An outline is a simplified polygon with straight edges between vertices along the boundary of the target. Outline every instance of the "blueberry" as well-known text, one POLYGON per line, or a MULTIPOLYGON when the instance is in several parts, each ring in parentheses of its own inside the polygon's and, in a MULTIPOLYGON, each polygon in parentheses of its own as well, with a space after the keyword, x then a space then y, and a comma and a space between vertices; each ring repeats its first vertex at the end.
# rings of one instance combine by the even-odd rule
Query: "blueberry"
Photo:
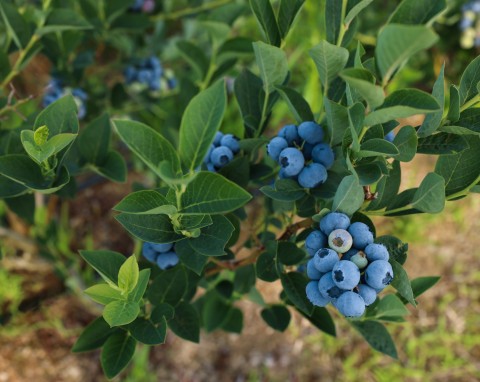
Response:
POLYGON ((351 236, 349 232, 343 229, 336 229, 331 232, 328 238, 328 242, 330 247, 337 252, 344 253, 351 249, 353 241, 351 236))
POLYGON ((322 248, 316 252, 313 258, 315 267, 321 272, 324 273, 331 271, 335 265, 339 262, 339 258, 337 253, 330 249, 326 248, 322 248))
POLYGON ((76 88, 72 89, 72 94, 73 96, 78 98, 82 101, 86 101, 88 97, 86 92, 79 88, 76 88))
POLYGON ((215 149, 215 146, 212 144, 209 149, 204 159, 204 163, 207 164, 210 162, 210 159, 212 151, 215 149))
POLYGON ((318 230, 313 230, 307 237, 305 241, 305 247, 310 257, 313 257, 318 250, 327 246, 327 238, 322 232, 318 230))
POLYGON ((280 137, 274 137, 269 143, 267 146, 267 152, 270 157, 274 160, 278 162, 280 153, 286 148, 288 147, 288 143, 284 138, 280 137))
POLYGON ((160 244, 156 243, 150 243, 153 249, 158 252, 163 253, 168 252, 172 249, 173 245, 173 243, 162 243, 160 244))
POLYGON ((391 131, 385 135, 384 139, 390 142, 394 142, 393 141, 395 137, 395 133, 393 130, 391 131))
POLYGON ((314 188, 325 182, 327 178, 327 171, 325 167, 320 164, 315 163, 311 163, 302 169, 298 176, 298 181, 301 186, 305 188, 314 188))
POLYGON ((310 160, 312 157, 312 151, 315 146, 315 145, 306 142, 303 144, 302 151, 306 160, 310 160))
POLYGON ((332 148, 328 144, 324 143, 320 143, 315 146, 312 151, 312 157, 313 161, 322 165, 327 169, 331 168, 333 164, 335 159, 334 154, 332 148))
POLYGON ((346 291, 337 286, 333 280, 332 272, 329 272, 323 275, 318 283, 318 287, 322 296, 325 298, 336 299, 346 291))
POLYGON ((382 260, 387 261, 389 260, 389 254, 387 248, 382 244, 372 243, 367 246, 364 251, 366 253, 367 259, 371 262, 378 260, 382 260))
POLYGON ((365 302, 362 297, 358 294, 350 291, 347 291, 340 296, 337 300, 335 305, 340 313, 347 317, 358 317, 362 316, 365 311, 365 302))
POLYGON ((350 259, 360 251, 356 250, 358 249, 352 248, 350 250, 343 254, 342 258, 340 259, 345 260, 352 260, 350 259))
POLYGON ((283 167, 285 175, 289 176, 293 176, 298 175, 303 168, 305 161, 302 152, 295 148, 286 148, 280 153, 279 160, 279 164, 283 167))
POLYGON ((365 272, 365 279, 367 284, 376 290, 380 290, 384 288, 392 282, 394 276, 392 267, 388 261, 382 260, 377 260, 369 264, 365 272))
POLYGON ((312 281, 307 284, 306 289, 306 293, 307 297, 311 302, 314 305, 322 307, 326 306, 330 301, 328 298, 326 298, 320 294, 318 283, 317 281, 312 281))
POLYGON ((374 303, 377 297, 377 293, 376 290, 367 285, 363 284, 359 284, 358 287, 358 291, 359 295, 363 298, 364 301, 366 306, 368 306, 374 303))
POLYGON ((217 132, 214 139, 213 143, 215 146, 219 146, 222 138, 223 138, 224 134, 221 132, 217 132))
POLYGON ((137 81, 144 84, 149 84, 150 82, 153 78, 152 72, 150 70, 144 69, 142 69, 138 71, 137 77, 137 81))
POLYGON ((178 255, 174 252, 172 251, 164 253, 160 253, 156 261, 160 269, 165 270, 173 267, 178 264, 179 260, 178 255))
POLYGON ((231 134, 227 134, 222 137, 222 138, 219 145, 228 147, 234 154, 238 153, 240 150, 240 146, 238 142, 238 138, 237 138, 231 134))
POLYGON ((315 267, 313 259, 310 259, 307 264, 307 276, 312 280, 319 280, 323 275, 323 273, 319 272, 315 267))
POLYGON ((142 253, 144 257, 148 260, 152 262, 156 262, 156 259, 158 255, 158 253, 153 247, 153 243, 145 242, 142 247, 142 253))
POLYGON ((286 125, 278 132, 278 136, 283 138, 287 141, 289 146, 291 146, 299 141, 299 137, 298 133, 297 126, 293 125, 286 125))
POLYGON ((214 165, 219 168, 223 167, 227 164, 232 160, 234 156, 231 150, 227 147, 223 146, 219 146, 212 151, 211 156, 211 160, 214 165))
POLYGON ((279 178, 282 179, 297 179, 297 176, 292 176, 286 175, 285 170, 286 169, 281 168, 278 174, 279 178))
POLYGON ((368 261, 364 252, 360 251, 357 252, 357 253, 350 258, 350 261, 354 263, 359 269, 363 269, 364 268, 368 265, 368 261))
POLYGON ((331 212, 323 217, 320 223, 320 228, 325 235, 330 235, 331 232, 336 229, 342 229, 347 230, 350 224, 350 220, 348 216, 342 213, 335 212, 331 212))
POLYGON ((157 91, 160 90, 161 86, 161 83, 160 78, 153 78, 149 85, 149 89, 153 91, 157 91))
POLYGON ((332 272, 334 281, 337 286, 342 289, 350 290, 357 286, 360 280, 360 272, 357 266, 353 262, 349 261, 341 260, 334 265, 332 272))
POLYGON ((353 247, 363 250, 369 244, 373 243, 374 238, 372 233, 367 225, 361 222, 352 223, 348 229, 348 231, 351 235, 353 239, 353 247))
POLYGON ((208 162, 207 165, 207 170, 211 172, 216 172, 216 169, 214 165, 212 164, 214 163, 208 162))
POLYGON ((324 134, 323 130, 320 125, 312 121, 307 121, 301 123, 298 127, 298 135, 304 140, 308 143, 313 144, 320 143, 323 139, 324 134))

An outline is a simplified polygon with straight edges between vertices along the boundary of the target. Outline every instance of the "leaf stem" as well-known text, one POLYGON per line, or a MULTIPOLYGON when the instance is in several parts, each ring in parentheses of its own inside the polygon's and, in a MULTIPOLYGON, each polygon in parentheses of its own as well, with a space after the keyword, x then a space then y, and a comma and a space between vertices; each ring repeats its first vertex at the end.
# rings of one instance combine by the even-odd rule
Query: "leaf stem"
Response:
POLYGON ((472 106, 473 106, 480 102, 480 94, 477 94, 477 95, 467 102, 460 108, 460 112, 462 112, 471 107, 472 106))
POLYGON ((340 29, 337 41, 337 46, 341 46, 343 41, 344 36, 348 28, 348 27, 344 22, 346 14, 348 0, 342 0, 342 5, 341 18, 340 29))

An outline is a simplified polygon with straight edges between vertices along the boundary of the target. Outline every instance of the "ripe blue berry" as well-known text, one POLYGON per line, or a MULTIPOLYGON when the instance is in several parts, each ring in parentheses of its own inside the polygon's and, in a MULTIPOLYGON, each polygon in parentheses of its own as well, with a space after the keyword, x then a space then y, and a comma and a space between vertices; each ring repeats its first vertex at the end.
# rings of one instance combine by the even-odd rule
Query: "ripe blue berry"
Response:
POLYGON ((159 254, 156 261, 160 269, 165 270, 171 268, 176 265, 178 264, 179 260, 178 256, 175 252, 171 251, 170 252, 162 253, 159 254))
POLYGON ((158 253, 153 247, 153 243, 145 242, 142 247, 142 253, 145 258, 151 262, 156 262, 156 259, 158 255, 158 253))
POLYGON ((210 162, 211 154, 212 152, 215 148, 216 147, 212 144, 209 149, 204 159, 204 163, 207 164, 210 162))
POLYGON ((394 277, 393 270, 389 262, 382 260, 377 260, 369 264, 365 272, 365 280, 368 285, 377 290, 381 290, 391 283, 394 277))
POLYGON ((335 265, 339 260, 338 254, 334 251, 327 248, 323 248, 316 252, 313 258, 315 267, 321 272, 324 273, 331 271, 335 265))
POLYGON ((173 243, 149 243, 154 250, 161 253, 170 251, 173 246, 173 243))
POLYGON ((215 136, 213 143, 215 146, 219 146, 222 138, 223 138, 224 134, 223 133, 218 131, 215 136))
POLYGON ((349 232, 343 229, 336 229, 331 232, 328 238, 328 242, 330 247, 337 252, 344 253, 348 251, 352 246, 353 241, 351 236, 349 232))
POLYGON ((234 155, 233 154, 231 150, 227 147, 223 146, 219 146, 212 151, 211 156, 211 160, 214 165, 215 166, 219 168, 223 167, 227 164, 232 160, 234 155))
POLYGON ((352 223, 348 229, 348 231, 351 235, 353 239, 353 247, 363 250, 368 245, 372 243, 374 239, 372 233, 367 225, 361 222, 352 223))
POLYGON ((350 259, 360 251, 356 250, 358 249, 352 248, 350 250, 343 254, 342 258, 340 259, 345 260, 352 260, 350 259))
POLYGON ((390 142, 393 142, 395 137, 395 132, 393 131, 391 131, 385 135, 384 139, 390 142))
POLYGON ((240 146, 237 138, 231 134, 227 134, 222 137, 222 138, 219 145, 228 147, 233 153, 234 154, 238 153, 240 150, 240 146))
POLYGON ((348 259, 355 264, 359 269, 363 269, 364 268, 368 265, 368 261, 364 252, 360 251, 357 252, 357 253, 350 257, 352 258, 348 259))
POLYGON ((322 165, 327 169, 330 169, 334 162, 334 154, 332 148, 328 144, 324 143, 316 144, 312 150, 312 157, 313 161, 322 165))
POLYGON ((327 171, 323 165, 315 163, 311 163, 302 169, 298 176, 298 182, 302 187, 307 188, 314 188, 325 182, 327 178, 327 171))
POLYGON ((278 132, 278 136, 283 138, 287 141, 289 146, 291 146, 295 143, 299 141, 299 137, 298 133, 297 126, 293 125, 286 125, 278 132))
POLYGON ((323 217, 320 223, 320 228, 324 234, 329 235, 333 230, 338 229, 342 229, 347 230, 350 224, 350 220, 348 216, 342 213, 335 212, 331 212, 323 217))
POLYGON ((308 143, 313 144, 320 143, 323 139, 324 134, 323 130, 320 125, 312 121, 307 121, 301 123, 298 127, 298 135, 304 140, 308 143))
POLYGON ((350 290, 357 286, 360 280, 360 272, 358 268, 355 264, 350 261, 341 260, 334 266, 332 271, 334 283, 341 289, 350 290))
POLYGON ((358 294, 351 291, 347 291, 340 296, 337 300, 335 305, 342 314, 347 317, 358 317, 362 316, 365 311, 365 303, 362 297, 358 294))
POLYGON ((317 281, 312 281, 307 284, 306 289, 306 293, 307 297, 313 305, 314 305, 322 307, 327 305, 330 301, 329 299, 321 295, 319 290, 318 283, 317 281))
POLYGON ((363 298, 364 301, 366 306, 368 306, 374 303, 377 297, 377 293, 376 290, 367 285, 363 284, 359 284, 358 287, 358 291, 359 295, 363 298))
POLYGON ((333 299, 337 298, 346 291, 338 287, 335 283, 333 279, 332 272, 329 272, 323 275, 318 283, 318 287, 322 296, 326 298, 333 299))
POLYGON ((316 269, 313 259, 310 259, 307 264, 307 276, 312 280, 319 280, 323 275, 323 273, 322 273, 316 269))
POLYGON ((371 262, 378 260, 382 260, 387 261, 389 260, 389 254, 387 248, 382 244, 373 243, 366 246, 366 247, 364 251, 366 255, 368 260, 371 262))
POLYGON ((305 241, 305 247, 310 257, 313 257, 318 250, 327 246, 327 238, 322 232, 318 230, 313 230, 307 237, 305 241))
POLYGON ((280 165, 283 167, 285 175, 289 176, 293 176, 298 175, 303 168, 305 160, 303 154, 298 149, 289 147, 285 149, 280 153, 279 160, 280 165))
POLYGON ((267 146, 267 152, 270 157, 274 160, 278 162, 280 154, 284 149, 288 147, 288 143, 284 138, 280 137, 274 137, 269 143, 267 146))

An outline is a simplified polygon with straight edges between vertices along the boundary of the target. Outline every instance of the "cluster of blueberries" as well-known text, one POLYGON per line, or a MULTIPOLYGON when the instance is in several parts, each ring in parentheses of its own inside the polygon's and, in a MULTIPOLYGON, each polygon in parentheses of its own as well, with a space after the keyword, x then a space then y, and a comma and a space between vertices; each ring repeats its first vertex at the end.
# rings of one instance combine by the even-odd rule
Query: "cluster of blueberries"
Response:
POLYGON ((157 264, 160 269, 165 270, 173 267, 178 264, 179 260, 178 256, 175 251, 174 244, 172 243, 158 244, 147 242, 143 244, 142 250, 143 256, 148 260, 152 262, 157 264))
POLYGON ((157 91, 161 89, 165 89, 172 90, 176 85, 176 80, 174 77, 172 72, 163 68, 159 59, 155 56, 151 56, 138 62, 137 64, 129 66, 124 71, 125 80, 128 85, 134 84, 138 84, 151 90, 152 91, 157 91))
POLYGON ((223 167, 233 160, 234 156, 240 151, 240 147, 238 138, 231 134, 224 134, 221 132, 217 132, 213 143, 204 159, 204 163, 209 171, 215 172, 223 167))
POLYGON ((360 222, 351 223, 349 217, 343 213, 331 212, 322 218, 320 222, 320 230, 315 230, 308 235, 305 242, 306 250, 311 258, 307 264, 307 275, 311 281, 307 284, 306 293, 308 298, 314 305, 323 307, 331 302, 345 317, 358 317, 362 316, 367 306, 371 305, 376 299, 378 294, 392 281, 394 276, 392 267, 389 262, 389 254, 387 248, 381 244, 374 243, 374 237, 368 226, 360 222))
POLYGON ((323 142, 324 134, 322 127, 313 121, 304 121, 298 127, 295 125, 286 125, 278 132, 277 136, 272 139, 267 146, 267 151, 270 157, 281 165, 281 169, 278 176, 283 179, 287 178, 296 180, 303 188, 314 188, 319 186, 325 182, 328 176, 327 171, 333 164, 335 159, 333 151, 328 143, 323 142))
POLYGON ((462 6, 462 17, 459 26, 462 31, 462 35, 460 43, 463 48, 468 49, 474 47, 480 47, 480 0, 474 0, 467 3, 462 6))
POLYGON ((134 0, 134 4, 129 8, 131 11, 136 12, 150 13, 154 11, 155 7, 155 0, 134 0))
POLYGON ((73 96, 78 108, 78 118, 83 119, 86 114, 86 107, 85 103, 88 97, 85 91, 79 88, 75 88, 65 87, 63 81, 58 78, 52 78, 49 83, 46 89, 42 104, 43 107, 46 107, 60 98, 66 95, 70 94, 73 96))

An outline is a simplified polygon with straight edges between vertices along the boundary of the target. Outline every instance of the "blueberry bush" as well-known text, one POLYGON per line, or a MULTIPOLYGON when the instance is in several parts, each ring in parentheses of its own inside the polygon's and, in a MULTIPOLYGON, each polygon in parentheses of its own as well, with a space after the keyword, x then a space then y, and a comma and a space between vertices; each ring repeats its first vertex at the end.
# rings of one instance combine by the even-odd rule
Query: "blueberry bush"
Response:
MULTIPOLYGON (((72 348, 75 353, 101 348, 101 363, 107 378, 113 378, 128 365, 138 344, 163 345, 168 329, 183 340, 199 342, 200 330, 241 333, 244 318, 238 302, 247 298, 260 306, 260 317, 274 330, 285 331, 294 310, 327 335, 335 336, 335 319, 346 319, 373 348, 396 359, 396 347, 385 325, 404 322, 408 304, 417 306, 417 297, 435 284, 439 277, 409 278, 403 266, 408 258, 408 245, 394 235, 376 236, 375 217, 441 213, 447 203, 480 191, 480 57, 472 60, 454 84, 445 75, 445 64, 441 67, 431 90, 401 87, 395 81, 409 62, 439 44, 434 22, 458 7, 443 0, 402 0, 374 32, 362 18, 380 7, 372 0, 322 0, 319 27, 323 37, 305 51, 295 53, 310 58, 320 80, 312 84, 316 102, 307 102, 287 41, 297 15, 305 10, 305 0, 116 1, 5 0, 0 3, 0 79, 3 95, 0 99, 0 196, 9 210, 31 222, 38 199, 73 200, 89 176, 108 182, 125 182, 133 168, 152 181, 136 185, 114 208, 120 236, 130 234, 138 243, 134 254, 102 248, 81 250, 75 261, 83 261, 96 271, 84 293, 103 308, 103 314, 88 325, 72 348), (437 164, 416 186, 400 191, 402 162, 411 162, 417 154, 430 155, 437 164), (40 58, 48 62, 50 77, 42 93, 29 96, 24 87, 31 61, 40 58), (257 280, 282 284, 277 303, 267 305, 257 287, 257 280), (281 118, 275 118, 275 110, 286 110, 281 118)), ((463 5, 460 27, 469 37, 463 44, 471 48, 478 1, 463 5)))

